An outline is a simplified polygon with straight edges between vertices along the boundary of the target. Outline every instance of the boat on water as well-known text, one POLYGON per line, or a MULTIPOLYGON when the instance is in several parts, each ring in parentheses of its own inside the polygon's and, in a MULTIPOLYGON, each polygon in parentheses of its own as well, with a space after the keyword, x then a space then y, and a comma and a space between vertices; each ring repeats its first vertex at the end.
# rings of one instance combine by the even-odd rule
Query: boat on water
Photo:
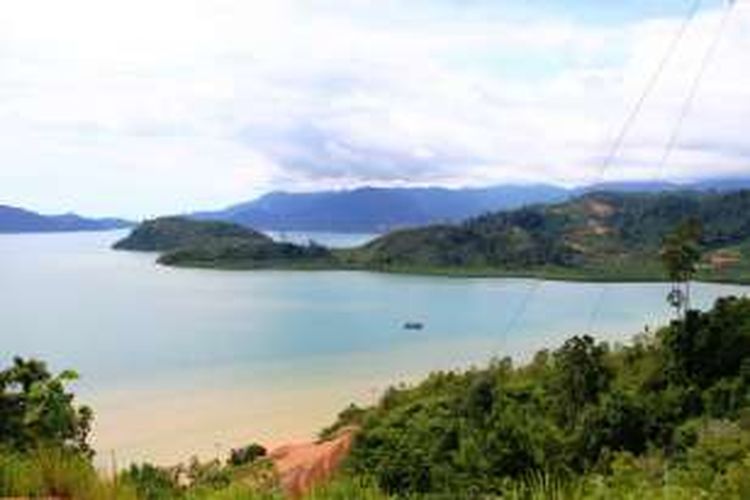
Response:
POLYGON ((406 322, 402 327, 406 330, 423 330, 424 328, 424 324, 420 322, 406 322))

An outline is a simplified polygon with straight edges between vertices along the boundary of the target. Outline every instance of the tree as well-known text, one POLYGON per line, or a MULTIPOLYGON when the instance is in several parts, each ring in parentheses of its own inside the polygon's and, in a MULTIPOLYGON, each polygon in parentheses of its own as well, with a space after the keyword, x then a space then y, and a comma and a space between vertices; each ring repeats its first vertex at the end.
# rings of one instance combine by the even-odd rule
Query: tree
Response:
POLYGON ((673 288, 668 296, 668 301, 675 309, 679 318, 684 318, 686 313, 690 308, 690 283, 697 270, 697 266, 701 258, 700 241, 703 233, 701 223, 696 219, 688 219, 681 224, 671 233, 664 238, 660 254, 662 262, 673 284, 673 288))
POLYGON ((241 448, 232 449, 228 460, 228 464, 234 466, 239 466, 254 462, 260 458, 266 456, 267 452, 266 448, 256 443, 253 443, 249 445, 241 448))
POLYGON ((684 383, 693 383, 703 388, 707 388, 721 378, 740 375, 744 360, 750 359, 750 300, 728 297, 717 300, 713 310, 706 312, 690 311, 684 320, 675 322, 661 333, 662 341, 668 361, 667 370, 672 379, 684 383))
POLYGON ((604 362, 605 356, 608 351, 606 344, 596 344, 593 338, 587 335, 572 337, 558 350, 554 354, 554 373, 552 378, 553 392, 557 401, 558 416, 566 427, 572 427, 577 424, 582 411, 586 405, 598 402, 599 395, 608 388, 612 375, 604 362))
POLYGON ((73 403, 74 395, 66 391, 66 384, 77 379, 77 373, 70 371, 65 371, 55 377, 51 374, 44 363, 37 360, 25 360, 21 358, 15 358, 11 367, 0 372, 0 444, 22 452, 40 446, 51 446, 69 449, 91 457, 93 453, 87 442, 94 413, 86 406, 77 406, 73 403))

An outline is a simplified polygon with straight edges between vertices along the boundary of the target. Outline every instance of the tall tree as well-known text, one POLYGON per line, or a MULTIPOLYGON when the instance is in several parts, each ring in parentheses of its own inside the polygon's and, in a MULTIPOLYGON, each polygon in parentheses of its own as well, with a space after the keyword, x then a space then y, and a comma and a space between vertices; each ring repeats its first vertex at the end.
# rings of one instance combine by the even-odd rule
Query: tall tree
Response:
POLYGON ((700 243, 703 233, 702 224, 696 219, 692 218, 683 222, 671 233, 664 238, 660 254, 661 259, 669 277, 673 283, 672 289, 668 296, 668 301, 675 309, 678 316, 683 319, 691 306, 691 282, 697 270, 701 257, 701 248, 700 243))
POLYGON ((88 455, 92 453, 87 441, 90 430, 93 413, 88 407, 74 405, 74 395, 66 390, 66 384, 76 379, 78 374, 69 370, 54 376, 41 361, 15 358, 12 366, 0 372, 0 445, 23 451, 39 446, 51 446, 67 448, 88 455))

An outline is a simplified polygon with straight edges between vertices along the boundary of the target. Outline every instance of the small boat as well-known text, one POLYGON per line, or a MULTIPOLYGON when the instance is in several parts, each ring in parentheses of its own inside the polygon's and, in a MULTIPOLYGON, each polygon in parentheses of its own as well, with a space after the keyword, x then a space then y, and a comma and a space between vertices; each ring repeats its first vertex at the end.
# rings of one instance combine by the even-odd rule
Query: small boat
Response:
POLYGON ((407 322, 402 326, 407 330, 421 330, 424 328, 424 324, 420 322, 407 322))

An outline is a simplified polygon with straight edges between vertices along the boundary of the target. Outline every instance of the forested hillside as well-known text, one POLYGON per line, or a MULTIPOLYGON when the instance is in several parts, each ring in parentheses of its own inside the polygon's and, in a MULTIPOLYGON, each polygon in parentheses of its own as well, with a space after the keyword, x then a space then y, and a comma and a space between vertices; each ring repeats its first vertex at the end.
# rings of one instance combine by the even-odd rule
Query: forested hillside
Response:
POLYGON ((351 258, 367 266, 386 269, 421 269, 427 271, 475 270, 479 272, 543 272, 551 275, 632 279, 655 279, 663 276, 658 262, 659 250, 662 240, 669 230, 684 221, 692 219, 700 223, 703 229, 701 244, 705 256, 700 277, 747 276, 750 235, 750 190, 724 194, 683 192, 651 194, 593 193, 562 204, 535 206, 477 217, 459 225, 444 225, 394 232, 372 242, 356 252, 351 258))
POLYGON ((175 265, 205 267, 245 267, 299 265, 323 265, 332 260, 331 252, 323 247, 312 243, 305 245, 275 242, 270 237, 251 229, 236 224, 217 221, 198 221, 177 217, 166 217, 146 221, 136 228, 125 238, 114 245, 114 249, 123 250, 160 252, 159 262, 166 265, 175 265))
POLYGON ((684 321, 677 321, 655 333, 643 333, 628 346, 612 346, 584 335, 571 338, 556 350, 538 352, 531 363, 516 368, 510 359, 499 359, 486 368, 460 373, 436 373, 415 387, 390 389, 375 408, 348 408, 336 426, 361 425, 349 463, 350 474, 374 478, 384 492, 402 497, 412 494, 497 498, 747 498, 750 494, 750 299, 723 298, 707 313, 691 311, 684 321))
POLYGON ((359 248, 329 250, 313 243, 302 245, 274 242, 265 235, 236 224, 175 218, 164 218, 146 222, 115 247, 121 249, 158 251, 165 252, 159 262, 170 265, 246 269, 262 267, 299 268, 358 269, 395 272, 456 274, 460 275, 517 276, 597 280, 661 280, 667 277, 661 266, 659 255, 663 239, 671 229, 688 220, 702 227, 700 241, 701 262, 697 274, 698 279, 750 282, 750 190, 727 193, 672 192, 668 193, 592 193, 561 204, 531 206, 511 211, 488 214, 454 225, 437 225, 389 233, 359 248))

